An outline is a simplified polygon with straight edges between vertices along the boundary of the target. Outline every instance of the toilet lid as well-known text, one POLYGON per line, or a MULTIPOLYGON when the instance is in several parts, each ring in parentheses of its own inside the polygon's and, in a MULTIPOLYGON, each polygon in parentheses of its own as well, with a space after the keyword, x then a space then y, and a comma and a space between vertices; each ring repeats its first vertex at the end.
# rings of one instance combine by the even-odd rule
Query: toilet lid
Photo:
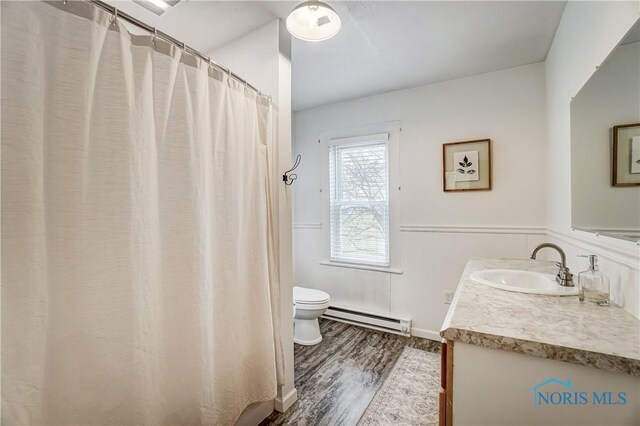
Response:
POLYGON ((319 290, 300 287, 297 286, 293 288, 293 299, 295 303, 314 304, 320 304, 328 302, 330 298, 328 294, 324 292, 319 290))

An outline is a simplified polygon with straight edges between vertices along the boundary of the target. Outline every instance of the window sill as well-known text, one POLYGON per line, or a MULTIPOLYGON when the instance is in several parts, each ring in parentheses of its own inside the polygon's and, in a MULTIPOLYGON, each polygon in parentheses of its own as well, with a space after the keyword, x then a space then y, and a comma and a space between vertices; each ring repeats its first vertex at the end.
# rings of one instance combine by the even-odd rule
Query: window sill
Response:
POLYGON ((387 267, 379 267, 371 265, 355 264, 338 262, 324 261, 319 262, 320 265, 345 268, 365 270, 395 274, 403 274, 403 271, 400 269, 391 268, 387 267))

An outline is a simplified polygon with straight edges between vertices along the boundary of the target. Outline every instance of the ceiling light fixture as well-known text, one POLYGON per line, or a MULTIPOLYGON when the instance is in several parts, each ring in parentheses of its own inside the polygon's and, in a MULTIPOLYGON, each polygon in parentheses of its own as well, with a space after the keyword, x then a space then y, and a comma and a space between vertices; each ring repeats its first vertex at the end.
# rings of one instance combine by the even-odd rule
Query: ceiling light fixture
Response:
POLYGON ((339 31, 341 27, 341 22, 340 18, 334 9, 326 3, 320 1, 310 0, 302 3, 295 7, 286 19, 286 25, 287 29, 293 36, 306 41, 319 41, 326 40, 336 35, 339 31))

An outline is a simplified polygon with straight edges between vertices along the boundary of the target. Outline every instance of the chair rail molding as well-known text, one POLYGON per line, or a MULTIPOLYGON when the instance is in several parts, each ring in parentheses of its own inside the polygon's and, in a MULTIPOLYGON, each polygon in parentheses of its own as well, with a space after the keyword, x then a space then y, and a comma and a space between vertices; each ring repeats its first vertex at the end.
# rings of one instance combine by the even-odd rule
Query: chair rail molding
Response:
POLYGON ((316 223, 294 223, 293 226, 294 229, 322 229, 322 224, 323 223, 320 222, 316 223))
POLYGON ((400 232, 417 232, 440 233, 469 233, 492 234, 513 234, 536 235, 547 235, 547 229, 542 226, 504 226, 482 225, 473 226, 467 225, 400 225, 400 232))
POLYGON ((550 229, 546 232, 550 237, 583 250, 589 253, 596 254, 611 261, 636 271, 640 271, 640 247, 635 243, 605 236, 577 230, 566 232, 550 229))

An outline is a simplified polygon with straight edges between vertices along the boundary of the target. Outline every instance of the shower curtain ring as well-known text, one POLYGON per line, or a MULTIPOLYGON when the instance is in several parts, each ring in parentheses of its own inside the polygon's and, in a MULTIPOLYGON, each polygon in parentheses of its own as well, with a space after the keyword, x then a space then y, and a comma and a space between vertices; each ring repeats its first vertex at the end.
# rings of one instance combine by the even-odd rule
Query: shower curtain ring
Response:
POLYGON ((152 44, 154 45, 156 44, 157 34, 157 28, 154 27, 153 30, 153 35, 152 44))
POLYGON ((118 8, 116 7, 114 7, 114 16, 112 20, 113 25, 116 25, 116 21, 118 17, 118 8))

